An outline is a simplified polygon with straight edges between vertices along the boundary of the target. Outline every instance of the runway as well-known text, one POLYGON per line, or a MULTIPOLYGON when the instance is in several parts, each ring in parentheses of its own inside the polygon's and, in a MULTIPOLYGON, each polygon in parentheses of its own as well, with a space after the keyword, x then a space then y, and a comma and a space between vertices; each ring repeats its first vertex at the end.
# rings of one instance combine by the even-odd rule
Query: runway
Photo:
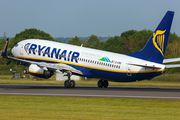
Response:
POLYGON ((119 98, 133 98, 152 99, 180 99, 180 88, 162 87, 135 87, 119 86, 113 87, 115 86, 110 86, 107 88, 99 88, 96 86, 92 86, 76 85, 76 87, 72 89, 73 88, 69 89, 63 87, 65 86, 61 85, 29 85, 25 84, 21 85, 11 84, 0 84, 0 95, 23 95, 42 96, 57 96, 76 97, 100 97, 119 98))

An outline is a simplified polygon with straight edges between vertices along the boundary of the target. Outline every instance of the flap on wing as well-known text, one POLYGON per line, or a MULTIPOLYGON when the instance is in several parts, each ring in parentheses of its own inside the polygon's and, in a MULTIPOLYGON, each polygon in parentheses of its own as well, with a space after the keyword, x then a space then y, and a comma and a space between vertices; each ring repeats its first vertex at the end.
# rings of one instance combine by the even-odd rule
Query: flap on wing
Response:
POLYGON ((168 68, 176 68, 180 67, 180 64, 173 64, 171 65, 165 65, 167 69, 168 68))
POLYGON ((144 65, 131 63, 127 63, 130 65, 138 66, 141 67, 150 68, 157 69, 161 69, 161 67, 157 67, 154 65, 149 66, 151 65, 144 65))
POLYGON ((37 65, 43 69, 47 69, 55 71, 57 70, 64 71, 71 71, 73 73, 81 74, 82 76, 82 72, 68 65, 60 63, 37 63, 37 65))
POLYGON ((169 59, 165 59, 164 58, 163 63, 167 63, 180 61, 180 58, 171 58, 169 59))

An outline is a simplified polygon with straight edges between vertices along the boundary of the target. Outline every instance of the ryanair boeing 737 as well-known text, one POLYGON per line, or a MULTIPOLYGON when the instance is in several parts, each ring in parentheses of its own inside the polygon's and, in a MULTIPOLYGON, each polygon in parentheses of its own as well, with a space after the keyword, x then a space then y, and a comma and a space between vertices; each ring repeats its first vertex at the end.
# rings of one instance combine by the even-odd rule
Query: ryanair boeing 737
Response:
POLYGON ((98 87, 108 87, 108 81, 121 82, 130 82, 143 80, 147 79, 149 80, 155 77, 164 73, 166 68, 171 68, 180 67, 180 65, 163 65, 163 63, 178 61, 180 60, 179 58, 172 59, 168 59, 164 60, 165 52, 167 44, 171 26, 174 14, 172 11, 168 11, 152 35, 143 49, 137 52, 131 54, 125 55, 109 52, 71 45, 44 40, 34 39, 29 39, 21 41, 14 46, 12 50, 13 57, 7 56, 7 49, 9 40, 6 41, 4 48, 1 55, 5 58, 17 61, 28 67, 27 72, 35 76, 43 78, 49 78, 56 72, 61 72, 68 76, 68 80, 63 83, 66 88, 75 88, 75 81, 70 79, 72 74, 75 75, 100 79, 98 82, 98 87))

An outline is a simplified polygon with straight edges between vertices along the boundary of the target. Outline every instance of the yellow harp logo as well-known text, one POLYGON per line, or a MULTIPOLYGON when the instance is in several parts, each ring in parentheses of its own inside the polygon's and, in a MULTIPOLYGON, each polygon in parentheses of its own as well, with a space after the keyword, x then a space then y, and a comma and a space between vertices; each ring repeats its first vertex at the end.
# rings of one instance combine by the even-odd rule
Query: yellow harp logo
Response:
POLYGON ((161 30, 157 30, 156 33, 153 33, 153 40, 152 38, 154 46, 159 50, 162 55, 163 57, 164 55, 163 53, 164 49, 164 41, 165 37, 164 32, 165 34, 166 30, 162 31, 161 30))

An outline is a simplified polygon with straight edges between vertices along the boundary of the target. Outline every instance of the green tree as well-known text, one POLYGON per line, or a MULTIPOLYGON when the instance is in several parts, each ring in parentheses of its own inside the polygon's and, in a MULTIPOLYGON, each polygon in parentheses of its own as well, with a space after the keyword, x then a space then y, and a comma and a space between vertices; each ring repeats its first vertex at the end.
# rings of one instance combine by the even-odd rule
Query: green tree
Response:
POLYGON ((124 49, 124 42, 122 38, 118 36, 115 36, 110 38, 104 43, 103 50, 117 53, 126 54, 127 53, 124 49))
POLYGON ((167 44, 166 53, 165 54, 165 58, 171 58, 176 57, 180 57, 180 48, 179 50, 180 42, 180 38, 179 36, 178 40, 173 40, 172 38, 172 42, 167 44))
POLYGON ((130 53, 136 52, 142 49, 145 45, 151 36, 153 32, 150 30, 142 30, 140 31, 139 31, 132 35, 128 37, 128 41, 130 45, 129 49, 130 51, 130 53))
POLYGON ((127 39, 130 35, 131 36, 137 32, 136 30, 128 30, 130 31, 126 31, 121 34, 121 37, 126 37, 127 39))
POLYGON ((86 46, 87 47, 88 47, 96 49, 102 49, 102 44, 104 43, 100 41, 100 38, 99 40, 97 36, 92 34, 88 40, 86 44, 85 42, 86 46))
POLYGON ((122 37, 123 43, 124 41, 124 47, 123 45, 124 49, 124 53, 126 54, 130 54, 130 43, 126 37, 122 37))
POLYGON ((172 43, 174 41, 178 41, 179 38, 177 37, 179 36, 174 33, 176 32, 172 33, 170 32, 168 40, 168 43, 172 43))
POLYGON ((38 30, 34 28, 29 28, 31 29, 24 29, 26 30, 19 32, 21 33, 16 34, 15 38, 14 36, 14 42, 13 40, 14 43, 12 44, 17 44, 19 41, 27 39, 41 39, 50 40, 54 41, 53 37, 48 33, 46 33, 43 31, 38 30))
POLYGON ((80 46, 83 42, 84 41, 81 41, 76 35, 75 37, 71 39, 68 43, 69 44, 80 46))

